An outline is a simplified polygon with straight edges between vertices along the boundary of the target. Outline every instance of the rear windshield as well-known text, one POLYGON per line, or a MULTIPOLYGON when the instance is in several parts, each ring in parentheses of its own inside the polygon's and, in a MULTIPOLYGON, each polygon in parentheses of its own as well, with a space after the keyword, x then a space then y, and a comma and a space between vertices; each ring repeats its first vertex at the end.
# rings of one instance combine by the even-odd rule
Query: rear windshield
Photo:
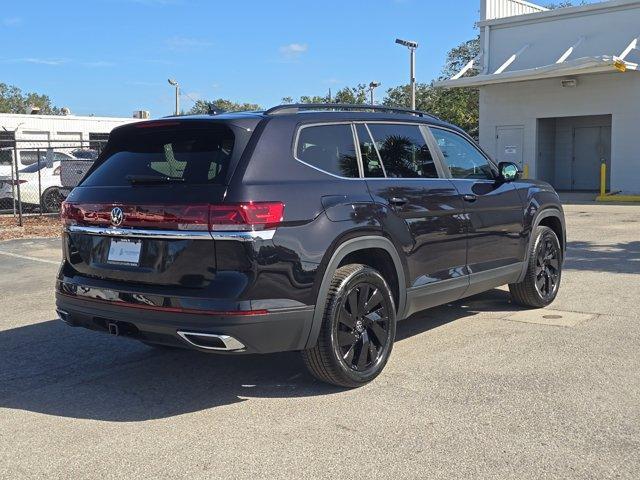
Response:
POLYGON ((103 159, 99 160, 99 164, 82 183, 83 186, 123 186, 138 183, 149 183, 178 182, 188 184, 224 184, 234 147, 235 139, 233 131, 225 125, 219 124, 205 127, 191 128, 155 129, 131 128, 108 146, 103 159))

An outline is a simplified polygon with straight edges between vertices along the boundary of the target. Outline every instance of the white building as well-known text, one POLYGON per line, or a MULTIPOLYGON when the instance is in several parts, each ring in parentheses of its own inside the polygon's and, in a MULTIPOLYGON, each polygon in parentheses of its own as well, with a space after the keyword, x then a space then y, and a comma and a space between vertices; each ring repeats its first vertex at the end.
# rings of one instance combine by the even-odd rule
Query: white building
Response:
POLYGON ((521 0, 481 0, 480 39, 481 55, 473 62, 478 74, 469 77, 472 65, 453 78, 440 84, 447 87, 476 87, 480 89, 480 144, 499 161, 514 161, 527 169, 530 176, 548 181, 560 190, 599 190, 601 163, 607 164, 607 190, 640 194, 640 75, 638 67, 640 60, 640 0, 613 0, 595 4, 552 10, 521 0))
POLYGON ((37 153, 35 149, 68 151, 82 147, 87 148, 91 147, 96 148, 104 142, 113 128, 131 122, 140 120, 136 118, 97 117, 88 116, 56 115, 0 114, 0 174, 7 175, 11 170, 10 164, 13 160, 13 148, 15 140, 19 153, 19 167, 27 166, 37 160, 37 153))

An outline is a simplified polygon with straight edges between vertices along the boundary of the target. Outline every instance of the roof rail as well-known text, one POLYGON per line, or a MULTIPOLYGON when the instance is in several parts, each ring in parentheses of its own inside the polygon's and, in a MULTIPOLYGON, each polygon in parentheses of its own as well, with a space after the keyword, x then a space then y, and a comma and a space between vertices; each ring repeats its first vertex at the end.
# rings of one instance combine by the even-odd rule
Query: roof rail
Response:
POLYGON ((391 107, 374 105, 362 104, 320 103, 299 103, 295 104, 285 104, 273 107, 265 111, 265 115, 273 115, 297 113, 304 110, 350 111, 358 110, 363 111, 374 111, 403 114, 407 114, 422 117, 428 117, 439 120, 437 116, 421 111, 397 107, 391 107))

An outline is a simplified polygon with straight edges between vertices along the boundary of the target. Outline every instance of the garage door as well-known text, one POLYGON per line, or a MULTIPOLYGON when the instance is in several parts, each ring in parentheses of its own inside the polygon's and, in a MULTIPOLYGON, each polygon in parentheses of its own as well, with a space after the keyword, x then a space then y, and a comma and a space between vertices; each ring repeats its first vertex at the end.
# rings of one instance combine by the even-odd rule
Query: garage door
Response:
POLYGON ((595 126, 593 127, 578 127, 574 128, 573 140, 573 153, 571 173, 572 175, 572 190, 587 190, 598 191, 600 184, 600 171, 602 163, 610 164, 611 144, 611 126, 595 126))

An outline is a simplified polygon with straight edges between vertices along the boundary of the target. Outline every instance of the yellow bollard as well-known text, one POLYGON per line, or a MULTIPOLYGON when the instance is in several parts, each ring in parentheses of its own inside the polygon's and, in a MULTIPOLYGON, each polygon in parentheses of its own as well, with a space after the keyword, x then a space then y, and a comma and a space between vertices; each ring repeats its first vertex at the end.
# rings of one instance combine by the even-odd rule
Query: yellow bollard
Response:
POLYGON ((529 177, 529 166, 528 164, 524 164, 523 169, 523 179, 528 179, 529 177))
POLYGON ((606 195, 606 169, 607 171, 606 163, 602 163, 601 165, 600 180, 600 196, 603 197, 606 195))

